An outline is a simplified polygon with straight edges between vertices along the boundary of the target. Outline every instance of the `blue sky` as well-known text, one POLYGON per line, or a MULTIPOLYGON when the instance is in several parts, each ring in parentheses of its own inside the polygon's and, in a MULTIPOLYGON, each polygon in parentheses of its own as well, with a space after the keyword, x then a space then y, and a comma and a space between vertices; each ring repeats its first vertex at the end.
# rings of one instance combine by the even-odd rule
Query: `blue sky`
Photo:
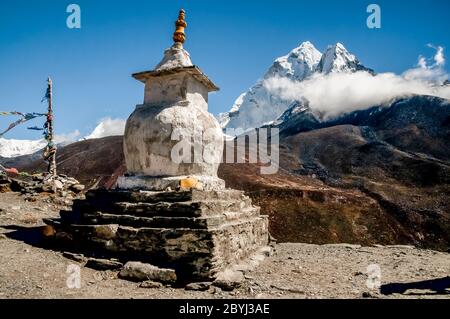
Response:
MULTIPOLYGON (((54 79, 56 128, 58 134, 66 134, 78 129, 83 136, 91 132, 101 118, 126 118, 143 99, 143 85, 129 76, 135 72, 152 69, 161 59, 165 48, 172 44, 171 37, 179 7, 185 8, 188 22, 186 47, 194 61, 222 90, 210 96, 210 111, 215 114, 228 110, 239 95, 261 77, 276 57, 283 55, 306 40, 312 41, 321 52, 330 44, 341 42, 367 66, 379 72, 389 71, 399 73, 414 66, 419 55, 432 57, 435 52, 426 46, 429 42, 450 49, 450 0, 371 1, 355 0, 334 1, 330 0, 314 1, 237 0, 215 1, 200 0, 178 1, 124 0, 43 0, 0 1, 0 110, 17 110, 27 112, 45 112, 45 105, 39 103, 45 91, 45 82, 48 75, 54 79), (368 29, 366 7, 371 3, 380 4, 382 12, 382 29, 368 29), (81 6, 82 29, 68 29, 66 8, 71 2, 81 6)), ((26 130, 26 124, 8 134, 7 138, 40 138, 39 133, 26 130)), ((0 130, 7 126, 12 119, 0 118, 0 130)))

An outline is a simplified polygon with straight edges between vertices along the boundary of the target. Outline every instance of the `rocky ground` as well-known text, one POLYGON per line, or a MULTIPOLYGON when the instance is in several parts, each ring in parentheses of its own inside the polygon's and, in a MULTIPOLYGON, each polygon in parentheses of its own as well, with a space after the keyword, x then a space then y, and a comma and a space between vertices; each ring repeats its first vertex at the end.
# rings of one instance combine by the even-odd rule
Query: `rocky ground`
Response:
POLYGON ((5 193, 0 195, 0 298, 450 298, 450 254, 404 246, 391 246, 361 247, 357 245, 340 244, 336 245, 280 244, 274 245, 273 254, 262 262, 258 268, 245 274, 245 279, 240 288, 227 292, 213 286, 204 291, 193 291, 168 286, 157 288, 141 288, 139 284, 118 279, 116 271, 98 271, 84 267, 79 263, 64 257, 63 252, 44 248, 40 244, 40 230, 36 227, 43 226, 42 218, 56 216, 60 206, 42 196, 31 202, 27 202, 24 197, 16 193, 5 193), (81 265, 81 289, 69 289, 67 285, 69 265, 81 265), (377 283, 377 265, 381 272, 381 288, 369 289, 370 283, 377 283), (413 283, 436 280, 419 285, 413 283), (405 288, 404 284, 411 284, 405 288))

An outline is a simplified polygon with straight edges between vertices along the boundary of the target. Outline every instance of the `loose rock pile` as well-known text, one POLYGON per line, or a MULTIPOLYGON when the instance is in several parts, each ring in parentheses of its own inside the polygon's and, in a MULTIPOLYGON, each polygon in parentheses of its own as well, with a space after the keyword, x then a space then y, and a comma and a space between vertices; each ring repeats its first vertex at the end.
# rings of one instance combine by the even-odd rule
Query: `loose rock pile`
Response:
POLYGON ((11 190, 11 186, 12 180, 5 174, 1 172, 0 173, 0 193, 4 193, 12 191, 11 190))
POLYGON ((0 173, 0 193, 9 192, 19 192, 28 197, 38 196, 40 194, 45 193, 65 198, 72 199, 76 198, 81 193, 85 190, 85 186, 75 179, 66 175, 61 174, 54 177, 50 178, 44 174, 37 174, 19 179, 10 177, 3 173, 0 173))
POLYGON ((242 269, 236 270, 240 267, 235 267, 229 268, 217 274, 215 278, 208 281, 194 282, 190 282, 180 285, 179 278, 175 269, 158 267, 148 263, 131 261, 123 263, 117 259, 108 257, 102 258, 88 257, 80 253, 64 252, 63 256, 82 264, 85 267, 103 272, 108 272, 112 277, 139 283, 139 287, 149 289, 161 288, 165 286, 182 287, 186 290, 193 291, 208 291, 212 293, 219 291, 226 291, 230 292, 241 287, 247 279, 246 272, 252 270, 258 265, 253 262, 259 260, 261 256, 269 256, 266 254, 272 250, 266 247, 253 254, 247 261, 249 267, 246 271, 242 269))

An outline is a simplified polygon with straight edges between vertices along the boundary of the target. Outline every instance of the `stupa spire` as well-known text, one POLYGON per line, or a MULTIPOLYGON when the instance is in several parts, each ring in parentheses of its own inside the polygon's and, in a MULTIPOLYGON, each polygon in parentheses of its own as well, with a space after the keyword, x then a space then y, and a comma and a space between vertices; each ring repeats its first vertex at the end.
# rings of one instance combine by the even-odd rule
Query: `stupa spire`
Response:
POLYGON ((178 20, 175 23, 176 29, 174 33, 173 38, 174 42, 177 43, 183 44, 185 42, 186 36, 184 31, 187 26, 187 24, 185 20, 185 12, 182 8, 179 12, 178 20))

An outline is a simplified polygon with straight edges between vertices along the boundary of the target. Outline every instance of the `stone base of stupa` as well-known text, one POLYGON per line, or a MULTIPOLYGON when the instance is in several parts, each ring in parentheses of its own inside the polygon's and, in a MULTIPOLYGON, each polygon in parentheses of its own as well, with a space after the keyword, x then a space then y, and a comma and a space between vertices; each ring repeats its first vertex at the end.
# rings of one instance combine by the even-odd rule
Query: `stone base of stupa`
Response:
POLYGON ((244 261, 254 253, 267 245, 269 237, 267 216, 260 215, 260 209, 252 205, 251 200, 240 191, 232 190, 204 191, 195 190, 185 191, 165 191, 95 190, 87 193, 85 200, 75 200, 72 211, 62 211, 59 219, 49 219, 45 222, 56 230, 55 238, 78 249, 100 252, 124 262, 129 261, 139 261, 149 263, 156 266, 175 269, 180 280, 207 280, 214 279, 216 274, 244 261))
POLYGON ((150 191, 171 190, 178 190, 183 181, 193 180, 197 185, 193 188, 200 188, 205 191, 220 190, 225 190, 225 181, 217 177, 197 175, 190 175, 188 176, 160 177, 140 176, 122 176, 118 178, 118 188, 125 190, 146 190, 150 191))

